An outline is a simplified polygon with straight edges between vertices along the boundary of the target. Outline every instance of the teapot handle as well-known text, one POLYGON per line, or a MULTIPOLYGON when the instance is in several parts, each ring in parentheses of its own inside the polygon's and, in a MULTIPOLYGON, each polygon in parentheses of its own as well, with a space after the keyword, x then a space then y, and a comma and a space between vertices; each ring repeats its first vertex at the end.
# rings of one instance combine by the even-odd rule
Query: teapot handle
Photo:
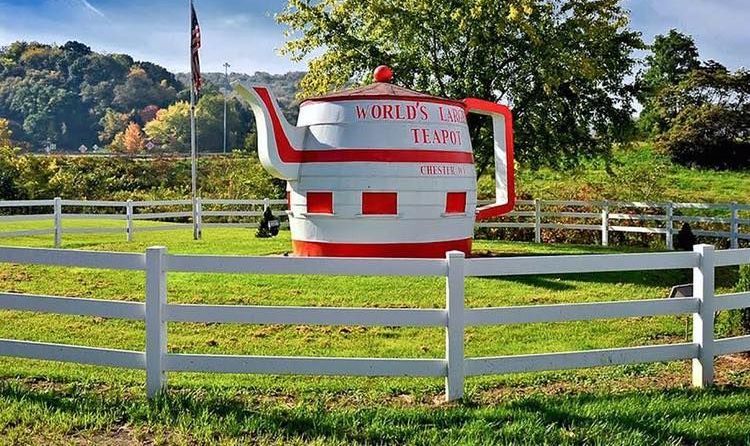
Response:
POLYGON ((476 209, 476 221, 493 218, 509 212, 514 208, 515 200, 513 137, 513 120, 511 111, 507 106, 493 102, 474 98, 469 98, 462 100, 466 107, 466 112, 490 116, 493 124, 496 192, 496 202, 476 209))

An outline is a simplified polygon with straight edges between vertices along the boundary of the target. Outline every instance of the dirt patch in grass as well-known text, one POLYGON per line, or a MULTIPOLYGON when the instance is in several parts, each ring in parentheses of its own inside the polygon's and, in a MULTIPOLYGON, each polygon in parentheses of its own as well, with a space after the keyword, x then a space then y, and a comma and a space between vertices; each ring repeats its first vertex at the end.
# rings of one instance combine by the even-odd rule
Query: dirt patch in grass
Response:
POLYGON ((719 357, 715 363, 715 381, 716 385, 746 386, 750 385, 750 354, 746 353, 741 353, 737 354, 729 355, 719 357))
POLYGON ((146 433, 141 433, 137 434, 128 426, 126 425, 107 432, 98 432, 91 435, 81 436, 76 435, 71 438, 71 443, 75 445, 119 446, 144 445, 151 445, 156 444, 152 436, 146 433))

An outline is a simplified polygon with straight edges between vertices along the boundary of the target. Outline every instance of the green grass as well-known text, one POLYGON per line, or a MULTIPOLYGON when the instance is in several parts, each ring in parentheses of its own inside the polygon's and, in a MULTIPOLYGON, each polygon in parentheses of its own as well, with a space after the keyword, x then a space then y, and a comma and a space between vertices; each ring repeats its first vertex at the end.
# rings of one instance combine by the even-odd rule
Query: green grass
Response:
MULTIPOLYGON (((673 163, 666 157, 657 153, 648 143, 624 149, 615 149, 608 168, 604 159, 597 159, 583 163, 574 169, 558 169, 546 168, 532 170, 519 166, 516 178, 517 194, 523 198, 552 199, 568 200, 575 199, 588 200, 663 201, 688 202, 729 203, 735 201, 742 203, 750 203, 750 171, 721 171, 688 168, 673 163)), ((480 192, 491 197, 494 190, 494 179, 485 175, 480 183, 480 192)))
MULTIPOLYGON (((689 390, 689 363, 681 362, 467 379, 467 397, 459 404, 442 404, 442 380, 417 378, 288 377, 171 373, 169 392, 162 400, 150 404, 144 397, 144 372, 30 360, 2 358, 0 364, 0 443, 122 443, 135 442, 202 443, 433 444, 562 443, 651 444, 708 442, 741 444, 749 441, 750 374, 741 359, 719 361, 720 389, 698 392, 689 390)), ((437 358, 444 356, 444 333, 437 329, 172 323, 169 327, 169 352, 232 354, 437 358)), ((170 273, 168 280, 169 301, 188 303, 442 308, 445 300, 443 279, 201 274, 170 273)), ((686 317, 670 316, 619 320, 487 327, 467 330, 466 356, 500 355, 680 342, 685 339, 686 317)), ((664 297, 670 286, 690 280, 687 271, 650 272, 467 279, 467 307, 617 300, 664 297)), ((0 291, 143 301, 143 273, 0 264, 0 291)), ((0 310, 0 338, 5 338, 144 350, 144 323, 0 310)), ((125 243, 123 234, 64 236, 64 248, 142 252, 147 246, 166 245, 170 252, 263 255, 285 253, 290 245, 288 231, 274 239, 256 240, 251 229, 206 229, 203 241, 192 241, 189 230, 136 233, 135 242, 125 243)), ((509 255, 617 252, 605 248, 477 241, 474 249, 509 255)), ((51 236, 0 240, 6 246, 51 246, 51 236)), ((732 270, 718 273, 720 291, 728 292, 734 281, 732 270)), ((48 222, 0 224, 0 230, 50 226, 48 222)), ((123 222, 87 221, 70 224, 120 227, 123 222)))

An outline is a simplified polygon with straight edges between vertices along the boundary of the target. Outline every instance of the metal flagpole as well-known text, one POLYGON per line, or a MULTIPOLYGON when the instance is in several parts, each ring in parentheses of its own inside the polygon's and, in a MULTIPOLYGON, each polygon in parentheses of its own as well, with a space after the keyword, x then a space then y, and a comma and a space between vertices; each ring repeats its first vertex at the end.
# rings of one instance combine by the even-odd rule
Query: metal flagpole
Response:
MULTIPOLYGON (((223 127, 224 131, 223 138, 223 153, 226 154, 227 148, 227 103, 228 89, 225 88, 224 95, 224 106, 223 127)), ((228 68, 230 65, 227 61, 223 65, 225 69, 225 83, 228 87, 229 84, 228 79, 228 68)))
POLYGON ((188 0, 189 12, 190 43, 189 48, 191 72, 190 95, 190 118, 191 140, 191 193, 192 211, 193 233, 194 240, 199 240, 201 237, 198 224, 197 197, 197 179, 196 156, 196 135, 195 112, 195 81, 194 65, 192 60, 193 56, 193 33, 194 33, 192 21, 192 0, 188 0))

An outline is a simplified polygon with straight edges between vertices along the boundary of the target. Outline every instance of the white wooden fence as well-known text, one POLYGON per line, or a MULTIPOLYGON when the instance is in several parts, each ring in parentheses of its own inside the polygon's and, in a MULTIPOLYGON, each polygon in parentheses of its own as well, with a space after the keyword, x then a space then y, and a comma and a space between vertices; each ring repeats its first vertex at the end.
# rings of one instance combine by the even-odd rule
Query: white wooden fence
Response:
POLYGON ((534 242, 541 243, 543 230, 566 230, 593 231, 601 233, 601 244, 606 247, 609 243, 609 236, 611 232, 653 234, 664 237, 665 246, 670 250, 674 250, 674 237, 679 231, 682 222, 696 226, 702 224, 720 226, 721 230, 708 230, 692 228, 693 234, 700 237, 728 239, 732 249, 740 248, 740 240, 750 240, 750 204, 726 203, 703 203, 596 201, 527 200, 518 200, 514 211, 506 215, 499 222, 479 223, 478 228, 490 228, 533 229, 534 242), (725 215, 697 215, 701 212, 725 215), (678 215, 682 213, 689 213, 693 215, 678 215))
MULTIPOLYGON (((691 203, 649 203, 645 202, 526 200, 519 200, 515 210, 498 221, 478 223, 477 228, 533 229, 534 242, 541 243, 543 230, 571 230, 600 232, 602 245, 608 245, 610 232, 653 234, 663 238, 669 251, 674 249, 674 236, 679 230, 680 223, 703 224, 720 226, 721 230, 692 229, 696 236, 728 239, 732 248, 738 248, 742 240, 750 240, 750 205, 733 203, 723 204, 691 203), (727 214, 723 216, 709 215, 679 215, 680 212, 699 212, 702 211, 727 214)), ((68 200, 57 198, 49 200, 0 201, 0 209, 13 210, 15 215, 0 215, 0 222, 9 221, 53 220, 52 228, 11 231, 0 231, 0 238, 54 234, 55 247, 60 247, 63 233, 111 233, 124 232, 128 241, 132 240, 136 232, 147 231, 178 230, 192 227, 192 223, 172 223, 165 225, 135 227, 135 221, 160 221, 171 219, 192 220, 191 200, 120 201, 68 200), (112 219, 125 221, 123 228, 65 228, 62 220, 112 219), (20 210, 47 208, 51 212, 35 213, 16 213, 20 210), (85 213, 95 208, 100 209, 95 213, 85 213), (171 211, 165 212, 158 210, 165 207, 171 211)), ((196 201, 196 220, 199 235, 204 227, 229 226, 255 227, 265 207, 271 206, 278 217, 285 217, 286 200, 201 199, 196 201), (242 221, 225 221, 229 219, 242 221)))
POLYGON ((229 373, 373 376, 445 376, 446 400, 454 400, 463 396, 465 376, 487 375, 692 359, 694 386, 705 386, 713 383, 713 361, 716 356, 750 350, 750 335, 714 340, 714 319, 715 311, 750 307, 750 292, 715 296, 714 267, 750 263, 750 249, 715 251, 712 245, 697 245, 693 252, 465 259, 461 252, 448 252, 445 259, 387 259, 313 258, 170 255, 164 247, 149 247, 144 254, 25 248, 0 248, 0 263, 13 263, 146 271, 146 303, 7 293, 0 293, 0 308, 146 321, 146 352, 0 339, 0 355, 139 369, 145 369, 147 394, 152 397, 166 388, 168 371, 184 371, 229 373), (256 274, 305 274, 367 276, 444 276, 446 281, 446 304, 444 309, 406 309, 170 304, 167 297, 168 272, 256 274), (167 322, 225 323, 444 327, 446 338, 444 358, 360 358, 249 356, 170 353, 167 349, 167 322), (464 331, 466 326, 535 323, 667 315, 693 314, 693 342, 529 355, 466 358, 464 354, 464 331), (694 296, 685 298, 485 308, 465 308, 464 290, 466 277, 506 276, 648 270, 693 269, 694 296))
MULTIPOLYGON (((0 238, 54 234, 54 247, 61 247, 63 233, 73 234, 80 233, 125 233, 127 241, 132 241, 136 232, 175 230, 181 230, 193 227, 192 223, 174 223, 136 227, 136 221, 161 221, 173 219, 192 220, 193 216, 191 200, 115 201, 89 200, 67 200, 59 197, 49 200, 0 201, 0 209, 26 210, 48 209, 52 212, 30 213, 15 213, 11 215, 0 215, 0 222, 44 220, 53 220, 52 228, 10 231, 0 231, 0 238), (123 220, 124 224, 122 228, 102 227, 80 228, 64 227, 64 220, 85 220, 88 219, 123 220), (170 208, 169 212, 160 211, 159 208, 170 208), (65 212, 67 208, 73 208, 74 212, 65 212), (90 211, 97 208, 97 212, 90 211)), ((258 227, 257 221, 247 221, 262 216, 266 207, 275 207, 275 215, 285 217, 284 209, 278 206, 286 206, 286 201, 266 199, 256 200, 222 199, 198 199, 196 201, 196 218, 199 235, 204 227, 225 226, 258 227), (245 221, 237 222, 203 222, 214 217, 223 219, 232 218, 245 221)))

